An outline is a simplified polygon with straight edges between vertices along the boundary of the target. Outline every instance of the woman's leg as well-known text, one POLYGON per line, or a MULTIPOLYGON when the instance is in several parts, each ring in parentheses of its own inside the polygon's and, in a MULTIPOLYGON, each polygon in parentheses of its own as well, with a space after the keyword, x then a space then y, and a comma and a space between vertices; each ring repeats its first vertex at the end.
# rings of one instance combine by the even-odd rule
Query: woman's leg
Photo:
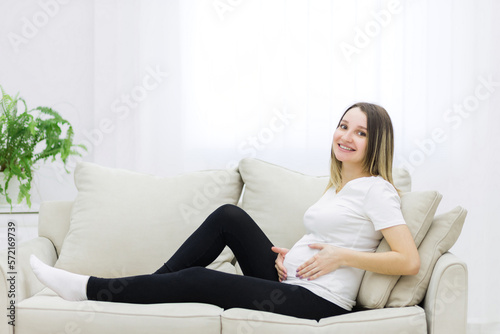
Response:
POLYGON ((155 274, 171 273, 192 267, 205 267, 214 261, 226 246, 229 246, 235 255, 242 270, 245 275, 277 281, 278 277, 274 264, 277 256, 271 249, 272 243, 249 215, 242 209, 234 205, 227 204, 220 207, 211 214, 202 224, 184 243, 177 251, 155 274))
POLYGON ((225 309, 234 308, 241 308, 266 311, 303 318, 319 320, 321 318, 347 313, 347 311, 301 287, 254 277, 229 274, 200 267, 194 267, 161 275, 147 275, 113 279, 90 278, 87 285, 87 297, 92 300, 147 304, 156 303, 167 303, 194 302, 212 304, 225 309))

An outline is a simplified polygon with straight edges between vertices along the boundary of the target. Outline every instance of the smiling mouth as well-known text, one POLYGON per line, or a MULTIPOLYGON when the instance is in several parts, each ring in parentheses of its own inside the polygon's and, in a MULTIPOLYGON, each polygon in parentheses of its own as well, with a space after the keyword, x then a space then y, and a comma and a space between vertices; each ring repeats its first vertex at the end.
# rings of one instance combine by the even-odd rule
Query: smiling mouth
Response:
POLYGON ((355 151, 355 150, 346 146, 339 144, 338 145, 339 147, 344 150, 351 151, 355 151))

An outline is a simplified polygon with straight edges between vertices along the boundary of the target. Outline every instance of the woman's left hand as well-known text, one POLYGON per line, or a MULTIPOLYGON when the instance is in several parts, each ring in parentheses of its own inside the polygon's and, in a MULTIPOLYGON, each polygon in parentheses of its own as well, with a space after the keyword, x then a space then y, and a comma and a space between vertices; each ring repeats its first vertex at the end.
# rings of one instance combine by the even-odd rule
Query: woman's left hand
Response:
POLYGON ((321 250, 303 264, 297 268, 297 277, 304 279, 312 280, 329 273, 339 268, 342 264, 342 254, 345 249, 326 244, 315 243, 308 246, 313 249, 317 249, 321 250))

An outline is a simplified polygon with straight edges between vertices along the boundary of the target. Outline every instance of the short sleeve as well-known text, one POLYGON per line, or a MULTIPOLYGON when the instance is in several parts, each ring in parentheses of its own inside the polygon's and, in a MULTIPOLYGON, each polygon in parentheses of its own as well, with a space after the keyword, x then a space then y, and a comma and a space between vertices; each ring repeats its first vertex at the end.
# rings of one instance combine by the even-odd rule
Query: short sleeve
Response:
POLYGON ((381 178, 377 178, 376 182, 371 186, 366 195, 363 207, 364 207, 364 213, 372 222, 376 231, 390 227, 405 224, 401 209, 401 200, 395 188, 387 181, 381 178))

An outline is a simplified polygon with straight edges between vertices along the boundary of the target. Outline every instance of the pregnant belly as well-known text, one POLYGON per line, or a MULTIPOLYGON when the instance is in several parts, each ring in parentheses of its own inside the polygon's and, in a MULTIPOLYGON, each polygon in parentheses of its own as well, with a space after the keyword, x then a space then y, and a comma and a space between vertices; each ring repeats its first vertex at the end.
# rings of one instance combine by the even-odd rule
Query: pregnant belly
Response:
POLYGON ((295 276, 297 268, 316 254, 319 250, 315 249, 311 249, 308 245, 314 243, 321 242, 310 235, 306 235, 295 244, 285 256, 284 265, 287 271, 288 278, 297 277, 295 276))

